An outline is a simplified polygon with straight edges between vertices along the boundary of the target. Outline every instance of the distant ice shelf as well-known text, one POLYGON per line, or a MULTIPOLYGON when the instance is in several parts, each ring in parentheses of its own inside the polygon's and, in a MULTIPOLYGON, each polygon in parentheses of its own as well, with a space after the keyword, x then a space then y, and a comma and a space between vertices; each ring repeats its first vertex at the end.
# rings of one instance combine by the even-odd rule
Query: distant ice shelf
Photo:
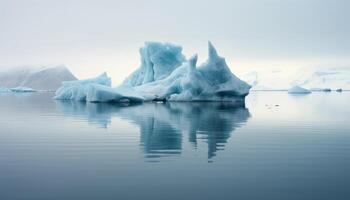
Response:
POLYGON ((288 90, 292 86, 297 85, 312 91, 325 91, 341 89, 344 90, 350 90, 350 67, 344 66, 339 67, 333 66, 308 66, 310 67, 294 68, 282 68, 280 67, 272 69, 267 70, 267 69, 257 71, 253 71, 242 76, 242 79, 252 86, 252 90, 288 90))
POLYGON ((154 42, 146 42, 144 47, 140 48, 141 60, 141 66, 135 71, 118 87, 112 88, 110 79, 106 73, 92 79, 64 82, 62 86, 56 92, 55 99, 84 101, 95 102, 136 102, 160 100, 163 101, 228 101, 240 103, 244 103, 245 98, 248 94, 251 86, 241 80, 231 72, 226 63, 224 58, 220 57, 212 44, 208 42, 208 53, 209 57, 205 63, 197 66, 197 55, 192 56, 188 61, 182 53, 182 47, 175 44, 154 42))
POLYGON ((306 89, 299 86, 294 86, 288 90, 288 93, 293 94, 307 94, 311 93, 311 91, 306 89))
POLYGON ((0 87, 0 93, 12 92, 11 91, 11 90, 7 88, 0 87))
POLYGON ((37 91, 33 89, 28 87, 14 87, 16 88, 12 88, 8 89, 12 92, 21 93, 33 92, 35 92, 37 91))

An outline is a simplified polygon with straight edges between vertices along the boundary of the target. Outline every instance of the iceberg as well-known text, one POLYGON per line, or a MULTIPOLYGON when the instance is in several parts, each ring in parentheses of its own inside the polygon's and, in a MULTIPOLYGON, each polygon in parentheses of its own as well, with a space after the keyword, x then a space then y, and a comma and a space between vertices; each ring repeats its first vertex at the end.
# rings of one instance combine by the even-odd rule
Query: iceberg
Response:
POLYGON ((12 92, 21 93, 31 92, 35 92, 37 91, 33 89, 28 87, 17 87, 13 88, 10 88, 11 93, 12 92))
POLYGON ((96 78, 78 81, 64 82, 61 88, 57 89, 55 99, 73 100, 93 102, 136 102, 160 100, 163 101, 227 101, 240 103, 244 103, 245 96, 249 94, 250 86, 232 73, 226 63, 224 58, 220 57, 212 44, 208 42, 208 51, 209 57, 206 62, 197 67, 197 54, 187 60, 182 53, 182 47, 168 43, 146 42, 144 47, 140 48, 141 60, 141 66, 135 71, 118 87, 112 88, 110 79, 105 73, 96 78))
POLYGON ((306 89, 299 86, 295 86, 291 88, 288 90, 288 93, 293 94, 307 94, 311 93, 311 91, 306 89))

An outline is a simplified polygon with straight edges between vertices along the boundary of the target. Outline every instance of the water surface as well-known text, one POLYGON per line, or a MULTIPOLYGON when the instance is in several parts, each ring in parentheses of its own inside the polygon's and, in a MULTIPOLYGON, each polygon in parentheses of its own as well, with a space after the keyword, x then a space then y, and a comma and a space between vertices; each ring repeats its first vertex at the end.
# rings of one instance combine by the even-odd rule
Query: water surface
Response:
POLYGON ((327 93, 317 92, 307 95, 290 95, 285 92, 252 92, 247 98, 246 107, 238 107, 229 103, 149 103, 134 105, 97 104, 78 102, 52 100, 53 93, 11 94, 0 94, 0 199, 156 199, 346 199, 350 199, 350 174, 348 170, 350 166, 350 108, 348 104, 350 93, 327 93))

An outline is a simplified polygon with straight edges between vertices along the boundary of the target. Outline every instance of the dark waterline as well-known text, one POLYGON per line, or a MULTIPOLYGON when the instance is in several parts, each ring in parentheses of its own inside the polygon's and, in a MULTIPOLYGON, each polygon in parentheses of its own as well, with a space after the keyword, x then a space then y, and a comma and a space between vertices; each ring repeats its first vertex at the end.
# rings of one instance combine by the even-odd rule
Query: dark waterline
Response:
POLYGON ((139 105, 125 105, 99 104, 52 100, 53 93, 12 94, 0 94, 0 199, 171 199, 350 199, 350 175, 348 171, 350 165, 350 109, 348 105, 350 93, 314 93, 307 95, 289 95, 285 92, 252 92, 247 98, 246 107, 238 107, 229 103, 147 103, 139 105))

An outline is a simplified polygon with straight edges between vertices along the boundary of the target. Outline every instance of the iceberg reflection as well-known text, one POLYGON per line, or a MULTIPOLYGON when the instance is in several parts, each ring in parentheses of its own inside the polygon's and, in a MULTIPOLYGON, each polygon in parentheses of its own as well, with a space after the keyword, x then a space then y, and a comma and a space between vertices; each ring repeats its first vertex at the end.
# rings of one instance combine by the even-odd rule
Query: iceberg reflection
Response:
POLYGON ((140 145, 146 156, 146 158, 155 159, 162 157, 182 154, 181 153, 184 138, 196 147, 198 141, 204 141, 208 147, 208 158, 215 156, 217 151, 223 150, 233 131, 238 127, 244 125, 250 116, 248 109, 244 107, 238 107, 234 103, 222 102, 178 102, 156 103, 145 103, 141 105, 98 104, 72 101, 57 101, 57 108, 65 115, 74 116, 93 124, 97 124, 103 127, 107 128, 110 123, 112 117, 118 117, 129 120, 136 124, 140 127, 140 145))

